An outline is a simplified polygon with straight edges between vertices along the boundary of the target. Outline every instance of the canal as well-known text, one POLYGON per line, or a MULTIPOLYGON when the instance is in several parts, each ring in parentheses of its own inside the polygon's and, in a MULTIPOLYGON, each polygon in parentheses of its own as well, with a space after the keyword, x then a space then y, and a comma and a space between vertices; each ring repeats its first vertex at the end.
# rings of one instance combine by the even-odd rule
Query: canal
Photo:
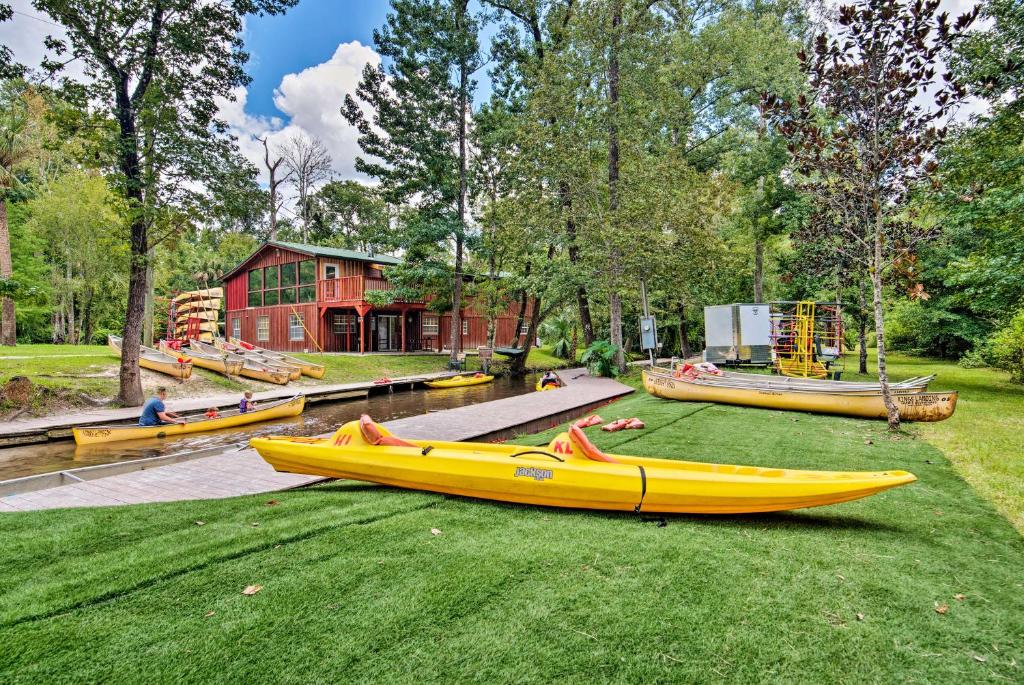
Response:
MULTIPOLYGON (((77 446, 71 440, 0 449, 0 480, 83 467, 220 447, 246 447, 250 438, 266 435, 315 435, 333 431, 341 424, 358 418, 364 413, 381 422, 520 395, 534 390, 535 376, 516 378, 498 377, 491 383, 460 388, 385 392, 375 392, 364 400, 319 403, 308 406, 301 416, 228 429, 169 438, 118 442, 105 445, 77 446)), ((173 402, 168 402, 169 409, 174 410, 173 402)))

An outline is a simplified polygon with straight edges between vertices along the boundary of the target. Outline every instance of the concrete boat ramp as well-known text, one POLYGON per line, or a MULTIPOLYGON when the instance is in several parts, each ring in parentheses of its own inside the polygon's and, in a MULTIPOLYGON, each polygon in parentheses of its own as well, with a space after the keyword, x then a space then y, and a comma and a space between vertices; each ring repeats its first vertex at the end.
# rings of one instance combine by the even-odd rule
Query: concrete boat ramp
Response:
MULTIPOLYGON (((0 496, 0 512, 9 512, 68 507, 103 506, 229 497, 294 488, 326 480, 317 476, 277 473, 251 449, 232 448, 193 458, 179 456, 170 464, 162 457, 69 471, 55 475, 64 485, 0 496)), ((583 368, 559 372, 568 387, 556 391, 538 392, 388 422, 383 424, 398 435, 412 439, 435 439, 453 441, 506 439, 518 434, 538 432, 582 415, 634 390, 612 379, 590 377, 583 368)))

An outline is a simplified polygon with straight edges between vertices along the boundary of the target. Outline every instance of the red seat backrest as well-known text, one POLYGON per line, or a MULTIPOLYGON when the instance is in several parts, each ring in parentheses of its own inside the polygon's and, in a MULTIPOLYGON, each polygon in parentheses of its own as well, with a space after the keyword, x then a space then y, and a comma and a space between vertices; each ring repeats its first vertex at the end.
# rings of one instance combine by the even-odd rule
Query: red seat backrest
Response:
POLYGON ((595 446, 578 426, 572 425, 569 429, 569 434, 572 441, 588 459, 599 462, 614 463, 621 463, 612 457, 603 453, 600 449, 595 446))
POLYGON ((372 445, 379 446, 416 447, 418 446, 393 436, 387 436, 382 433, 372 418, 365 414, 360 417, 360 430, 365 440, 372 445))

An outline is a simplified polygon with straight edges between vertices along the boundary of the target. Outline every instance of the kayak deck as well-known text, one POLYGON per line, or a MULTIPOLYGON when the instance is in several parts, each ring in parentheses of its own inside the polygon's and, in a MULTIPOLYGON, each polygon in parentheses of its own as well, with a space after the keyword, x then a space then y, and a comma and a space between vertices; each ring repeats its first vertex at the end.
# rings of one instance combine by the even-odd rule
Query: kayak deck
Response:
POLYGON ((916 480, 915 476, 904 471, 860 472, 809 471, 602 454, 577 427, 559 435, 547 447, 398 439, 371 421, 369 425, 382 441, 375 445, 367 439, 367 418, 346 424, 329 438, 270 437, 253 439, 250 444, 278 471, 366 481, 399 487, 501 501, 561 507, 644 512, 724 514, 767 512, 833 504, 865 497, 916 480))

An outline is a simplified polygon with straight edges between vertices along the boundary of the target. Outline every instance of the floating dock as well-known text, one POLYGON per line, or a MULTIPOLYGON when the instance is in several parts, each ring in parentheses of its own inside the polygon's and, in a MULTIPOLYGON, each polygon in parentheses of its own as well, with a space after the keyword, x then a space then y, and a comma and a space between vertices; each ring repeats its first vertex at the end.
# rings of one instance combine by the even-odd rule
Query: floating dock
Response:
MULTIPOLYGON (((323 477, 277 473, 251 449, 233 448, 191 458, 179 454, 171 464, 163 457, 62 472, 53 476, 68 484, 0 496, 0 512, 8 512, 71 507, 104 506, 230 497, 299 487, 323 481, 323 477)), ((396 420, 382 424, 399 435, 412 439, 435 439, 453 441, 506 439, 519 434, 541 431, 578 417, 633 391, 630 387, 611 379, 590 377, 583 368, 559 372, 567 387, 556 391, 538 392, 396 420)))

